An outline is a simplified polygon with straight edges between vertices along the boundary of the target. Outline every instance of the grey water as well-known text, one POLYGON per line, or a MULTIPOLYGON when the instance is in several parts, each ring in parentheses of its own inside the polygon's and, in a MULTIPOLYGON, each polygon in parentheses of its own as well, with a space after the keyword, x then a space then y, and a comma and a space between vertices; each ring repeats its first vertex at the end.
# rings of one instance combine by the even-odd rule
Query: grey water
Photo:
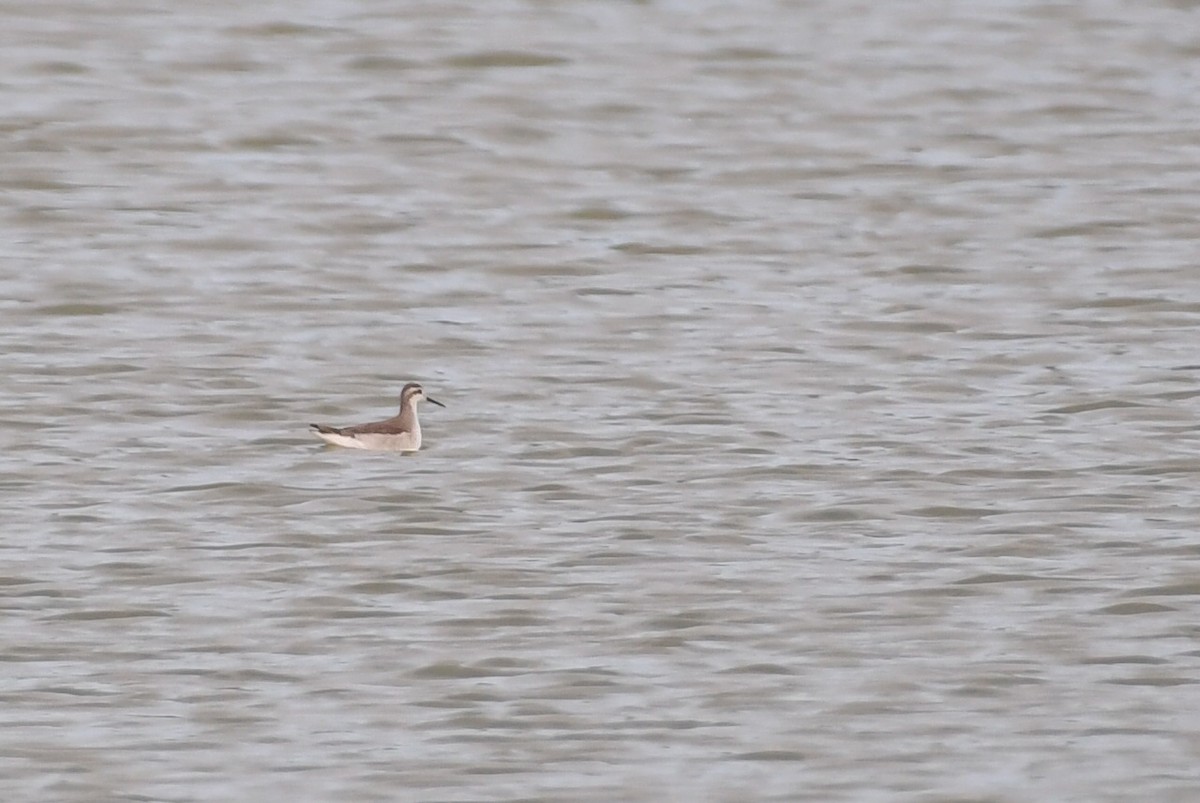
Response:
POLYGON ((373 0, 165 3, 13 0, 0 7, 0 780, 7 801, 866 801, 1195 800, 1200 792, 1200 351, 1200 93, 1195 2, 844 2, 621 0, 381 3, 373 0), (346 425, 390 416, 403 383, 417 380, 448 408, 422 407, 425 448, 412 456, 328 449, 306 431, 312 421, 346 425))

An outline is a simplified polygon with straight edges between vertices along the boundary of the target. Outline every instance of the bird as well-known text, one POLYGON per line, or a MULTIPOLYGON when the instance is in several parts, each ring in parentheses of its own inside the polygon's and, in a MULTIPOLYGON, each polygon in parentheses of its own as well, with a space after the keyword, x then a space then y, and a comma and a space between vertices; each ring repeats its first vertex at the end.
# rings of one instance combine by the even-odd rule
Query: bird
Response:
POLYGON ((323 424, 311 424, 310 429, 316 436, 327 443, 348 448, 388 451, 415 452, 421 448, 422 436, 417 412, 418 402, 423 399, 444 408, 445 405, 426 395, 421 385, 414 381, 403 386, 400 397, 400 409, 397 415, 387 420, 342 428, 337 428, 323 424))

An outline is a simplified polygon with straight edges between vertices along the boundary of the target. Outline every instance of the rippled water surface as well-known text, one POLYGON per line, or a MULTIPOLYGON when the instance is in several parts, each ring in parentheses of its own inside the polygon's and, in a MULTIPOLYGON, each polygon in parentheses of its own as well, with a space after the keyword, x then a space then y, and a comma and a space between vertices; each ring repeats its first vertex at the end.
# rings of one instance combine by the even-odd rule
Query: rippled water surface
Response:
POLYGON ((2 6, 0 143, 0 499, 0 778, 8 801, 594 801, 1193 801, 1200 792, 1200 508, 1199 359, 1200 11, 1193 2, 554 2, 13 2, 2 6), (327 449, 306 432, 310 420, 349 425, 390 415, 405 381, 418 380, 448 408, 423 407, 426 449, 408 456, 327 449))

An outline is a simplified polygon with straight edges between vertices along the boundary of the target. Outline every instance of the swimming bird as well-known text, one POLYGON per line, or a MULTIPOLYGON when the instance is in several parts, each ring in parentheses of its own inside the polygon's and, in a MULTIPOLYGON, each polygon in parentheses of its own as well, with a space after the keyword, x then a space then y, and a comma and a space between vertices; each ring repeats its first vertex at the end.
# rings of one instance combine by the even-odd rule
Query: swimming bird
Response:
POLYGON ((397 415, 387 420, 343 428, 337 428, 322 424, 311 424, 310 429, 318 437, 328 443, 349 448, 408 452, 420 450, 422 437, 417 411, 418 402, 423 399, 444 408, 443 404, 427 396, 419 383, 411 382, 403 387, 400 397, 400 409, 397 415))

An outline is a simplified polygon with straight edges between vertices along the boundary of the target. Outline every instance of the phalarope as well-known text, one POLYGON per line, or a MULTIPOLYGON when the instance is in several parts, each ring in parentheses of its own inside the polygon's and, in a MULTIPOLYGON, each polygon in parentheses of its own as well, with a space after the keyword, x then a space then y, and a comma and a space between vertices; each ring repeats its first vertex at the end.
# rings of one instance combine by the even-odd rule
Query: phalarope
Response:
POLYGON ((400 411, 395 417, 382 421, 343 428, 337 428, 322 424, 311 424, 310 429, 318 437, 328 443, 349 448, 407 452, 420 450, 422 437, 417 411, 418 402, 423 399, 442 407, 446 406, 427 395, 419 383, 408 383, 403 387, 400 397, 400 411))

